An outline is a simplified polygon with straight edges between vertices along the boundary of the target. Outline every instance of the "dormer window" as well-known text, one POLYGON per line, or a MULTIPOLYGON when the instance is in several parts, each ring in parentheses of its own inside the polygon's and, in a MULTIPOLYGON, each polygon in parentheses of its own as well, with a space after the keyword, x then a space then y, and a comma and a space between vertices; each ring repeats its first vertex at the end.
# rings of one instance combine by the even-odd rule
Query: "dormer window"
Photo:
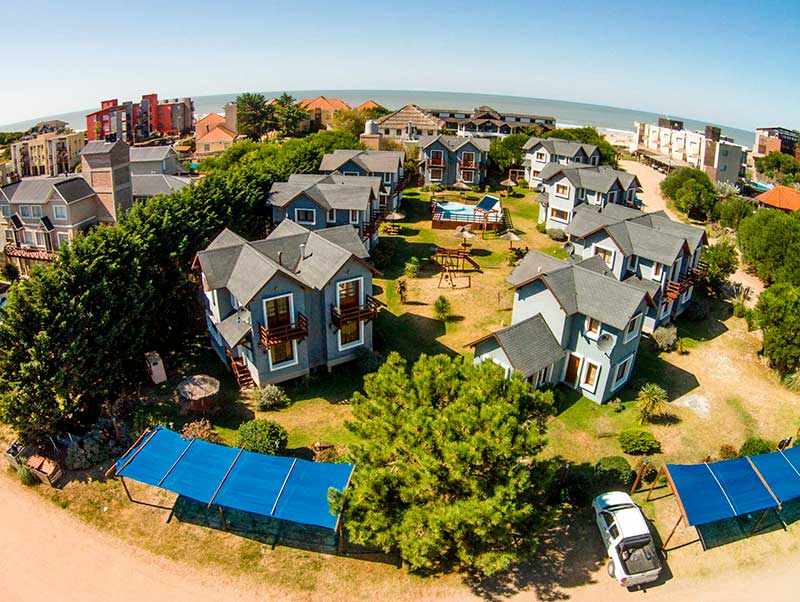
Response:
POLYGON ((598 320, 594 318, 587 316, 585 323, 585 331, 587 336, 592 339, 597 340, 599 336, 600 332, 602 328, 602 323, 598 320))
POLYGON ((295 209, 295 220, 297 224, 315 225, 315 211, 311 209, 295 209))
POLYGON ((627 343, 634 339, 639 334, 641 326, 642 318, 642 314, 640 313, 634 316, 628 323, 625 329, 624 336, 624 342, 627 343))
POLYGON ((556 195, 564 197, 568 196, 569 191, 569 187, 567 185, 563 184, 556 184, 555 191, 556 189, 556 195))
POLYGON ((537 161, 545 161, 545 153, 542 151, 540 151, 536 153, 535 157, 537 161))

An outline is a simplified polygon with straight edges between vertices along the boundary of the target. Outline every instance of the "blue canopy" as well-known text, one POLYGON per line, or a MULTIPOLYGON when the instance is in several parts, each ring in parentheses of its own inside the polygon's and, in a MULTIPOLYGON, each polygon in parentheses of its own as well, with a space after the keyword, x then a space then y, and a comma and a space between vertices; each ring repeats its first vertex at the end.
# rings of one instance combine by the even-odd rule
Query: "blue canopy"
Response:
POLYGON ((778 507, 783 503, 800 497, 800 447, 751 457, 693 465, 668 464, 666 468, 670 482, 679 501, 685 518, 689 525, 701 525, 778 507))
POLYGON ((332 487, 340 491, 345 490, 354 468, 352 464, 317 463, 293 458, 254 453, 196 439, 183 439, 179 434, 160 426, 140 439, 115 465, 117 475, 162 488, 206 504, 214 504, 284 520, 335 529, 337 517, 329 511, 328 489, 332 487))

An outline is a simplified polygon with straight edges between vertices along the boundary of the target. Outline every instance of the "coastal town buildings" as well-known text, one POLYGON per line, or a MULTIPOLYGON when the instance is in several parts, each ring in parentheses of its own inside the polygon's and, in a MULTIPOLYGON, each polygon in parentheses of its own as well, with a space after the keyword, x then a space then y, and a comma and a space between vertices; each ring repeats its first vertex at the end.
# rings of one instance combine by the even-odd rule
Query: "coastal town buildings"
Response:
POLYGON ((194 158, 196 162, 203 159, 221 154, 235 142, 238 132, 237 108, 235 102, 225 104, 223 116, 217 113, 210 113, 199 120, 195 125, 195 151, 194 158))
POLYGON ((389 210, 387 206, 379 205, 383 186, 382 177, 333 174, 292 174, 286 182, 275 182, 270 189, 267 202, 273 225, 278 225, 285 221, 292 221, 310 230, 316 231, 346 225, 355 231, 359 240, 370 249, 377 243, 380 223, 389 210))
POLYGON ((347 176, 373 176, 381 178, 381 187, 379 197, 379 208, 393 210, 399 206, 402 197, 403 163, 406 154, 402 151, 352 150, 337 149, 332 153, 324 155, 319 169, 320 173, 327 174, 337 173, 347 176))
POLYGON ((752 152, 754 158, 758 158, 763 157, 773 152, 778 152, 792 156, 800 161, 800 134, 796 131, 781 127, 768 127, 764 128, 757 128, 755 142, 752 152))
POLYGON ((515 289, 511 325, 473 341, 469 346, 474 348, 475 364, 490 360, 499 365, 510 375, 512 371, 519 371, 530 383, 533 388, 562 383, 597 403, 606 402, 629 380, 637 355, 645 313, 654 302, 646 290, 615 279, 599 255, 572 263, 535 251, 526 254, 506 281, 515 289))
POLYGON ((755 199, 760 207, 776 209, 789 213, 800 210, 800 190, 786 186, 779 185, 758 195, 755 199))
POLYGON ((331 129, 333 116, 337 111, 351 109, 350 105, 341 99, 337 98, 330 98, 322 96, 313 99, 309 98, 300 100, 297 104, 308 112, 308 119, 302 121, 300 125, 300 131, 331 129))
POLYGON ((132 147, 129 152, 130 170, 132 175, 150 175, 154 174, 175 175, 183 175, 188 173, 188 169, 179 162, 177 153, 172 145, 164 145, 162 146, 140 147, 132 147))
POLYGON ((472 136, 503 137, 508 135, 525 131, 534 126, 551 129, 557 125, 554 117, 525 114, 501 112, 491 107, 483 105, 469 111, 450 109, 424 109, 425 112, 444 121, 444 128, 460 136, 472 136))
POLYGON ((545 166, 552 163, 563 165, 577 164, 599 165, 600 161, 599 149, 593 145, 555 138, 544 139, 532 136, 523 146, 525 153, 525 158, 523 163, 525 178, 530 185, 541 184, 542 180, 541 173, 545 166))
POLYGON ((206 320, 212 346, 221 359, 230 366, 240 386, 261 386, 300 377, 319 367, 329 368, 357 358, 361 352, 372 348, 372 323, 381 305, 372 296, 372 269, 367 262, 369 256, 353 227, 345 225, 312 231, 290 220, 284 220, 264 240, 249 242, 226 229, 197 257, 206 303, 206 320))
POLYGON ((439 185, 447 187, 452 186, 459 182, 471 186, 479 186, 485 181, 490 143, 489 139, 476 137, 464 137, 445 135, 421 136, 419 140, 420 157, 420 169, 423 176, 425 185, 439 185))
POLYGON ((445 126, 444 120, 426 113, 425 110, 413 104, 409 104, 394 112, 384 116, 375 121, 377 135, 394 140, 398 142, 418 140, 420 136, 431 136, 440 132, 445 126))
POLYGON ((543 191, 537 198, 539 205, 539 221, 546 223, 546 228, 564 230, 572 221, 578 207, 585 205, 603 207, 616 204, 634 207, 637 203, 636 193, 641 189, 640 182, 635 175, 603 165, 596 166, 588 164, 575 163, 565 164, 550 162, 543 167, 539 175, 543 191))
POLYGON ((649 161, 663 166, 667 169, 682 167, 691 167, 704 170, 715 183, 737 184, 745 174, 747 158, 747 149, 722 136, 720 128, 708 125, 703 132, 693 131, 685 129, 683 121, 659 117, 658 124, 634 123, 637 136, 637 154, 649 161))
POLYGON ((28 133, 33 136, 49 133, 58 133, 62 132, 67 128, 69 124, 61 120, 53 119, 38 122, 33 126, 30 129, 28 133))
POLYGON ((373 100, 370 99, 366 101, 355 107, 355 111, 363 111, 376 109, 380 109, 385 110, 384 107, 373 100))
POLYGON ((138 102, 126 101, 121 103, 116 99, 102 101, 100 109, 86 116, 86 133, 88 141, 101 140, 113 141, 121 140, 130 144, 145 141, 155 134, 174 136, 187 134, 192 130, 194 105, 192 99, 187 97, 182 98, 159 100, 156 94, 147 94, 138 102))
POLYGON ((53 176, 72 172, 80 162, 80 153, 86 144, 84 132, 70 133, 49 132, 26 138, 10 145, 10 150, 12 169, 19 177, 38 176, 48 175, 53 176))

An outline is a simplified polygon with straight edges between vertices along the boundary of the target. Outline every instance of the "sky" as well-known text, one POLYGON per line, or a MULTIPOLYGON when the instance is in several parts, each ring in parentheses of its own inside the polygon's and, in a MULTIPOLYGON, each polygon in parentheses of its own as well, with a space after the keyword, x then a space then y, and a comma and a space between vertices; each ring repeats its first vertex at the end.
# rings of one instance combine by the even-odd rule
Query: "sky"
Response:
POLYGON ((395 89, 490 93, 585 102, 682 116, 752 130, 757 126, 782 125, 800 130, 800 0, 770 1, 713 0, 573 2, 567 3, 535 0, 479 2, 463 1, 374 0, 370 2, 307 0, 278 1, 202 0, 137 0, 129 4, 76 0, 66 7, 63 0, 0 1, 4 54, 0 79, 0 124, 98 106, 102 98, 139 99, 142 93, 157 92, 161 98, 284 89, 395 89))

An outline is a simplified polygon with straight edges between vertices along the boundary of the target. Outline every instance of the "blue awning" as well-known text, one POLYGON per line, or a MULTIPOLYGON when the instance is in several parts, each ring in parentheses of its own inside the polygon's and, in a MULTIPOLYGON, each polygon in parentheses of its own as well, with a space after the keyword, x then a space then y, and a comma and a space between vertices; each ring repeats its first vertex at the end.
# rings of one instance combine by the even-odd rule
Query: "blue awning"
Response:
POLYGON ((762 455, 717 462, 692 465, 667 464, 666 468, 669 480, 681 506, 683 514, 689 525, 701 525, 778 507, 783 503, 800 497, 800 447, 762 455))
POLYGON ((117 475, 162 488, 206 504, 214 504, 283 520, 335 529, 337 516, 331 513, 328 502, 328 489, 344 491, 355 467, 351 464, 317 463, 294 458, 260 454, 194 439, 183 439, 179 434, 160 426, 147 434, 115 464, 117 475))

